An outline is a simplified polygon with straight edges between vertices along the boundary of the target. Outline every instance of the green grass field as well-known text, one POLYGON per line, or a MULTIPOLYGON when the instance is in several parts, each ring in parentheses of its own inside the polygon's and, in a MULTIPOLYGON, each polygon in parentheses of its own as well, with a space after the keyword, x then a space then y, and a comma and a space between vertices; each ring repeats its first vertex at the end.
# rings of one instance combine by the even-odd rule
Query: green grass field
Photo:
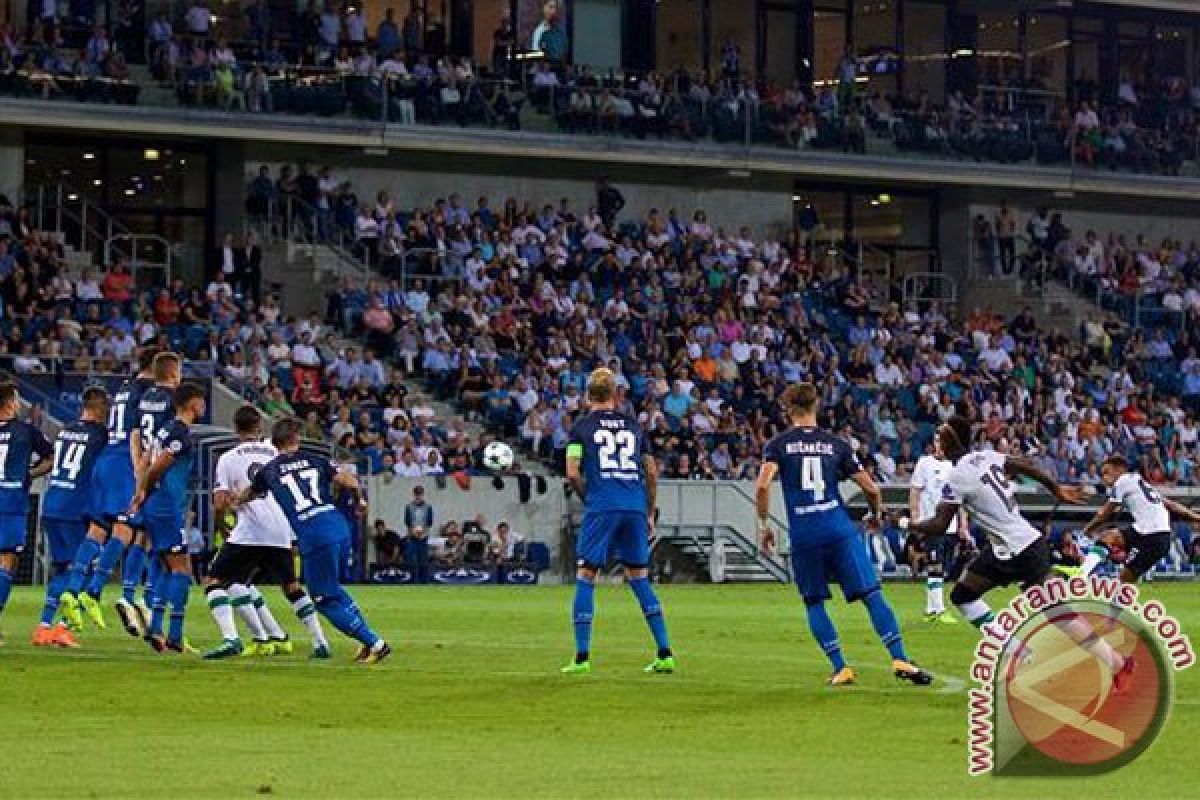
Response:
MULTIPOLYGON (((632 598, 623 587, 598 591, 593 676, 566 679, 556 672, 572 652, 568 588, 359 588, 356 596, 376 627, 398 647, 394 660, 372 669, 351 665, 352 643, 337 638, 335 662, 310 664, 303 655, 210 664, 193 657, 159 656, 119 631, 85 635, 86 649, 70 652, 33 649, 26 639, 42 597, 33 589, 18 589, 2 620, 8 643, 0 652, 0 798, 457 797, 986 798, 1197 797, 1194 760, 1200 731, 1200 668, 1178 675, 1175 711, 1161 738, 1141 760, 1110 776, 1081 780, 967 778, 965 767, 966 697, 961 679, 926 689, 896 684, 861 608, 833 604, 844 647, 863 677, 859 686, 834 692, 821 686, 828 668, 804 626, 802 606, 789 586, 666 586, 661 592, 682 670, 673 676, 645 676, 639 671, 650 655, 649 637, 632 598)), ((964 679, 975 635, 967 625, 931 627, 920 621, 921 588, 907 585, 888 588, 915 658, 940 674, 964 679)), ((1148 587, 1195 637, 1200 631, 1200 586, 1181 584, 1148 587)), ((191 638, 201 646, 215 643, 215 629, 197 593, 188 620, 191 638)), ((266 594, 283 621, 287 607, 273 589, 266 594)), ((289 613, 284 625, 301 630, 289 613)))

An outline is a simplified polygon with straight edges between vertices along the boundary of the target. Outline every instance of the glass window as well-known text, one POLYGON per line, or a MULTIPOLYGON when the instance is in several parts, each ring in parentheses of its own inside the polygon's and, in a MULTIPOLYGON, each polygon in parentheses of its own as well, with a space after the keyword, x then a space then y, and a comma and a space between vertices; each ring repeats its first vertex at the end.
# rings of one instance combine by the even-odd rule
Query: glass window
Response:
POLYGON ((692 0, 660 0, 656 10, 656 62, 658 70, 663 73, 680 68, 692 74, 703 70, 702 55, 702 22, 700 5, 692 0))
POLYGON ((1060 95, 1065 95, 1067 88, 1067 57, 1070 44, 1067 35, 1067 21, 1065 17, 1052 14, 1030 14, 1027 21, 1027 47, 1026 74, 1032 87, 1042 89, 1060 95))
MULTIPOLYGON (((472 55, 476 64, 495 64, 493 55, 495 36, 503 21, 510 15, 510 0, 472 0, 472 55)), ((397 24, 401 23, 402 19, 397 19, 397 24)))
POLYGON ((756 62, 756 51, 755 20, 752 6, 741 0, 711 0, 712 56, 722 72, 729 72, 735 60, 730 54, 736 51, 736 66, 740 75, 747 78, 753 78, 756 62))
POLYGON ((1158 27, 1155 32, 1154 52, 1156 59, 1156 72, 1165 79, 1179 79, 1187 83, 1190 79, 1189 66, 1192 62, 1192 29, 1183 27, 1158 27))
POLYGON ((895 92, 897 87, 896 75, 898 63, 896 32, 896 4, 899 0, 890 2, 876 2, 856 3, 854 13, 855 56, 858 60, 860 75, 866 81, 860 84, 860 90, 875 91, 891 94, 895 92))
POLYGON ((947 22, 945 6, 929 3, 909 2, 905 5, 903 54, 906 88, 918 87, 927 91, 933 104, 944 103, 947 60, 946 49, 946 32, 947 22))
POLYGON ((794 11, 768 8, 766 12, 766 79, 779 86, 791 86, 796 76, 796 16, 794 11))
POLYGON ((980 78, 983 83, 993 85, 1004 83, 1011 79, 1020 79, 1022 70, 1021 57, 1018 45, 1018 20, 1015 14, 1009 13, 989 13, 979 15, 979 28, 978 43, 980 63, 980 78))
POLYGON ((837 69, 845 48, 846 23, 844 12, 816 11, 814 15, 814 44, 813 73, 814 81, 825 82, 835 80, 837 69))

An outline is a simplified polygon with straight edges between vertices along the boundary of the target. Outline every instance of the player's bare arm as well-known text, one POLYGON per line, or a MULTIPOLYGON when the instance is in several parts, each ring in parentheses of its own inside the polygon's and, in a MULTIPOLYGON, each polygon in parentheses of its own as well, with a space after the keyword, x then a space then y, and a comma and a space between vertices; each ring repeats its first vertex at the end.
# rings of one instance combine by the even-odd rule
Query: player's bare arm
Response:
POLYGON ((567 450, 566 467, 567 480, 575 493, 581 499, 585 498, 586 490, 581 468, 582 456, 582 447, 575 445, 569 445, 567 450))
POLYGON ((657 505, 657 491, 658 475, 657 462, 653 456, 646 454, 643 458, 643 467, 647 497, 647 505, 648 527, 651 534, 653 534, 655 525, 655 512, 657 505))
POLYGON ((911 521, 919 519, 920 511, 919 513, 921 489, 912 484, 909 491, 908 500, 909 519, 911 521))
POLYGON ((1025 458, 1015 457, 1010 457, 1005 460, 1005 471, 1009 477, 1017 478, 1024 477, 1034 481, 1042 486, 1061 502, 1072 504, 1078 504, 1082 502, 1084 489, 1080 486, 1070 486, 1061 484, 1052 476, 1025 458))
POLYGON ((1095 531, 1105 525, 1108 521, 1121 507, 1120 503, 1109 501, 1102 507, 1084 527, 1081 531, 1086 535, 1090 535, 1095 531))
POLYGON ((1164 498, 1164 504, 1169 514, 1174 518, 1178 518, 1194 525, 1200 525, 1200 514, 1193 510, 1169 498, 1164 498))
POLYGON ((910 523, 909 531, 921 536, 937 536, 944 535, 957 514, 962 511, 959 505, 944 502, 939 504, 933 516, 928 519, 910 523))
POLYGON ((771 529, 769 523, 771 486, 778 474, 778 465, 772 461, 767 461, 762 464, 756 481, 755 490, 756 508, 759 520, 759 530, 760 546, 768 550, 773 548, 775 541, 774 533, 771 529))
POLYGON ((866 470, 858 470, 851 478, 861 489, 867 501, 868 507, 874 520, 878 521, 882 518, 883 508, 882 492, 875 481, 866 470))
POLYGON ((224 513, 234 508, 236 497, 232 491, 225 489, 215 489, 213 496, 213 502, 214 510, 219 514, 224 513))

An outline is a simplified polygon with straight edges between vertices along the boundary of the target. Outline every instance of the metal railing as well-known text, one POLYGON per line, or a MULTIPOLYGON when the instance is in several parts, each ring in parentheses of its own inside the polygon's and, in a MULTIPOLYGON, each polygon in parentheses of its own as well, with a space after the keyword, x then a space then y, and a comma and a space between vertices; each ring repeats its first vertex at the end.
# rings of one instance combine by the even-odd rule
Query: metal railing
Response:
POLYGON ((63 182, 38 185, 26 196, 27 202, 32 202, 34 218, 39 229, 61 234, 64 244, 78 251, 90 254, 94 263, 107 264, 110 242, 117 237, 129 237, 133 235, 132 231, 89 197, 88 193, 63 182))

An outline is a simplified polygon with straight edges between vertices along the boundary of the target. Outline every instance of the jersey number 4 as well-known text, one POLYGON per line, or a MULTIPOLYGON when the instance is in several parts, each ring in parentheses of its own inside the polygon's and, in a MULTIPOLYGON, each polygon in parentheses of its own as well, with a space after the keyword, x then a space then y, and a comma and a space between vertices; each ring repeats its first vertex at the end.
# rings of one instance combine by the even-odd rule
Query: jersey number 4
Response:
POLYGON ((323 504, 320 489, 320 473, 315 467, 284 475, 280 481, 286 486, 292 496, 296 512, 302 512, 314 506, 323 504))
POLYGON ((801 462, 801 488, 812 493, 812 503, 821 503, 824 499, 826 487, 821 457, 805 456, 801 462))
POLYGON ((631 431, 623 430, 615 432, 607 430, 598 430, 594 433, 593 441, 599 448, 598 457, 601 470, 627 472, 636 471, 637 465, 634 460, 637 443, 635 434, 631 431))

